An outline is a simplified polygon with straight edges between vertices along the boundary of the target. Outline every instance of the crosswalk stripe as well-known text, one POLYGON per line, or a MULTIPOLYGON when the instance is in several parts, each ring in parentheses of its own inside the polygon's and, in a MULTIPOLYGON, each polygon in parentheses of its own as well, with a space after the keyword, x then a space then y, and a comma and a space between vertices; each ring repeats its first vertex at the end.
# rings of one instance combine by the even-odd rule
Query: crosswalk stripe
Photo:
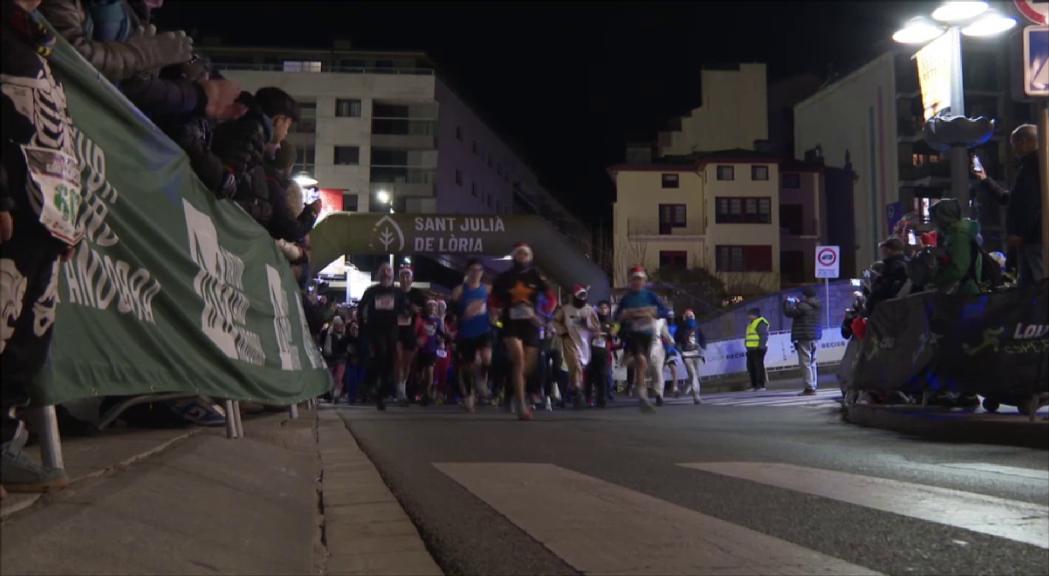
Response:
POLYGON ((1011 476, 1015 476, 1039 480, 1043 480, 1049 483, 1049 471, 983 463, 944 463, 943 466, 951 468, 956 468, 981 472, 987 472, 1011 476))
POLYGON ((434 463, 435 467, 515 524, 575 569, 587 574, 702 574, 706 575, 755 574, 797 575, 808 574, 877 574, 869 570, 794 544, 589 476, 550 464, 536 463, 434 463))
POLYGON ((1049 549, 1049 507, 1036 504, 999 498, 975 493, 842 472, 777 463, 749 462, 719 462, 715 463, 684 463, 679 466, 741 479, 832 499, 919 519, 965 529, 1049 549))

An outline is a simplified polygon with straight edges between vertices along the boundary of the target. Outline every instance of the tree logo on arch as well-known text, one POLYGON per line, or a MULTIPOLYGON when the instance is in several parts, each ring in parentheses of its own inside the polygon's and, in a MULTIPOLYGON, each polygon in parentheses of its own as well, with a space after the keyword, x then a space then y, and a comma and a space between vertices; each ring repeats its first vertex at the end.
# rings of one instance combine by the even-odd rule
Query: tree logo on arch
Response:
POLYGON ((405 245, 405 239, 404 234, 400 227, 395 220, 388 215, 385 215, 377 221, 373 227, 373 233, 382 247, 384 252, 399 252, 403 250, 405 245), (391 248, 396 244, 396 248, 391 248))

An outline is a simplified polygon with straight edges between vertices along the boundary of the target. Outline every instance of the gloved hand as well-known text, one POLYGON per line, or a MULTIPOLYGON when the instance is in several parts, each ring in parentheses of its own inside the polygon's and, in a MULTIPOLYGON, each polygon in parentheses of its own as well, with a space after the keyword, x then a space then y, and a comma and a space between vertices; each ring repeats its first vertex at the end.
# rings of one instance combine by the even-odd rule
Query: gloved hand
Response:
POLYGON ((212 145, 212 151, 228 166, 239 172, 249 169, 259 164, 262 158, 266 142, 264 126, 258 114, 250 113, 238 119, 221 124, 215 129, 212 145))

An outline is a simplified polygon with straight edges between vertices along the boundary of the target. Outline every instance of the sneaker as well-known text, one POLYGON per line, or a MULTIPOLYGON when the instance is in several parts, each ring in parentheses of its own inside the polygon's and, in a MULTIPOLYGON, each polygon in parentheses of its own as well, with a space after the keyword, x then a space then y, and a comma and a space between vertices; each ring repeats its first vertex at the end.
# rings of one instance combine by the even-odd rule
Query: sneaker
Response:
POLYGON ((767 390, 768 389, 764 386, 760 386, 762 387, 753 388, 752 390, 755 392, 762 392, 767 390))
POLYGON ((656 412, 656 409, 648 399, 647 397, 639 397, 639 406, 642 413, 646 413, 650 414, 656 412))
POLYGON ((25 441, 18 442, 16 438, 3 449, 0 459, 0 480, 3 484, 4 489, 12 493, 37 493, 60 489, 68 484, 68 478, 64 470, 41 466, 29 458, 22 449, 25 441))
POLYGON ((656 399, 656 405, 660 407, 664 406, 663 405, 663 397, 661 396, 657 396, 656 399))
POLYGON ((544 406, 546 411, 552 411, 553 409, 551 398, 548 395, 545 400, 545 406, 544 406))
POLYGON ((519 421, 531 421, 533 418, 533 410, 530 408, 525 406, 521 406, 519 411, 517 415, 519 421))
POLYGON ((697 395, 698 396, 693 396, 693 404, 695 405, 699 405, 703 404, 701 397, 697 395))
POLYGON ((811 396, 816 395, 816 390, 811 388, 806 388, 797 395, 799 396, 811 396))
POLYGON ((475 413, 476 410, 475 405, 475 400, 473 395, 468 395, 465 400, 464 405, 465 410, 470 413, 475 413))

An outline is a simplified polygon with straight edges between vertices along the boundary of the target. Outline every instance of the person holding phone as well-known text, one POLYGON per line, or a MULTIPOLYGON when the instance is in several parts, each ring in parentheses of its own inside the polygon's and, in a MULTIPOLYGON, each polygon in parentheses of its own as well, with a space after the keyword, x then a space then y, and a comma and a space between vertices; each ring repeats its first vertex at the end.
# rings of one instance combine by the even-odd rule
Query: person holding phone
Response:
POLYGON ((988 177, 978 158, 974 156, 972 170, 981 187, 988 191, 1006 205, 1006 243, 1016 251, 1018 268, 1018 285, 1033 285, 1046 277, 1045 264, 1043 260, 1041 224, 1043 206, 1040 192, 1041 184, 1038 162, 1038 141, 1037 126, 1030 124, 1025 124, 1015 128, 1010 137, 1010 146, 1017 160, 1018 168, 1012 187, 1007 189, 988 177))

